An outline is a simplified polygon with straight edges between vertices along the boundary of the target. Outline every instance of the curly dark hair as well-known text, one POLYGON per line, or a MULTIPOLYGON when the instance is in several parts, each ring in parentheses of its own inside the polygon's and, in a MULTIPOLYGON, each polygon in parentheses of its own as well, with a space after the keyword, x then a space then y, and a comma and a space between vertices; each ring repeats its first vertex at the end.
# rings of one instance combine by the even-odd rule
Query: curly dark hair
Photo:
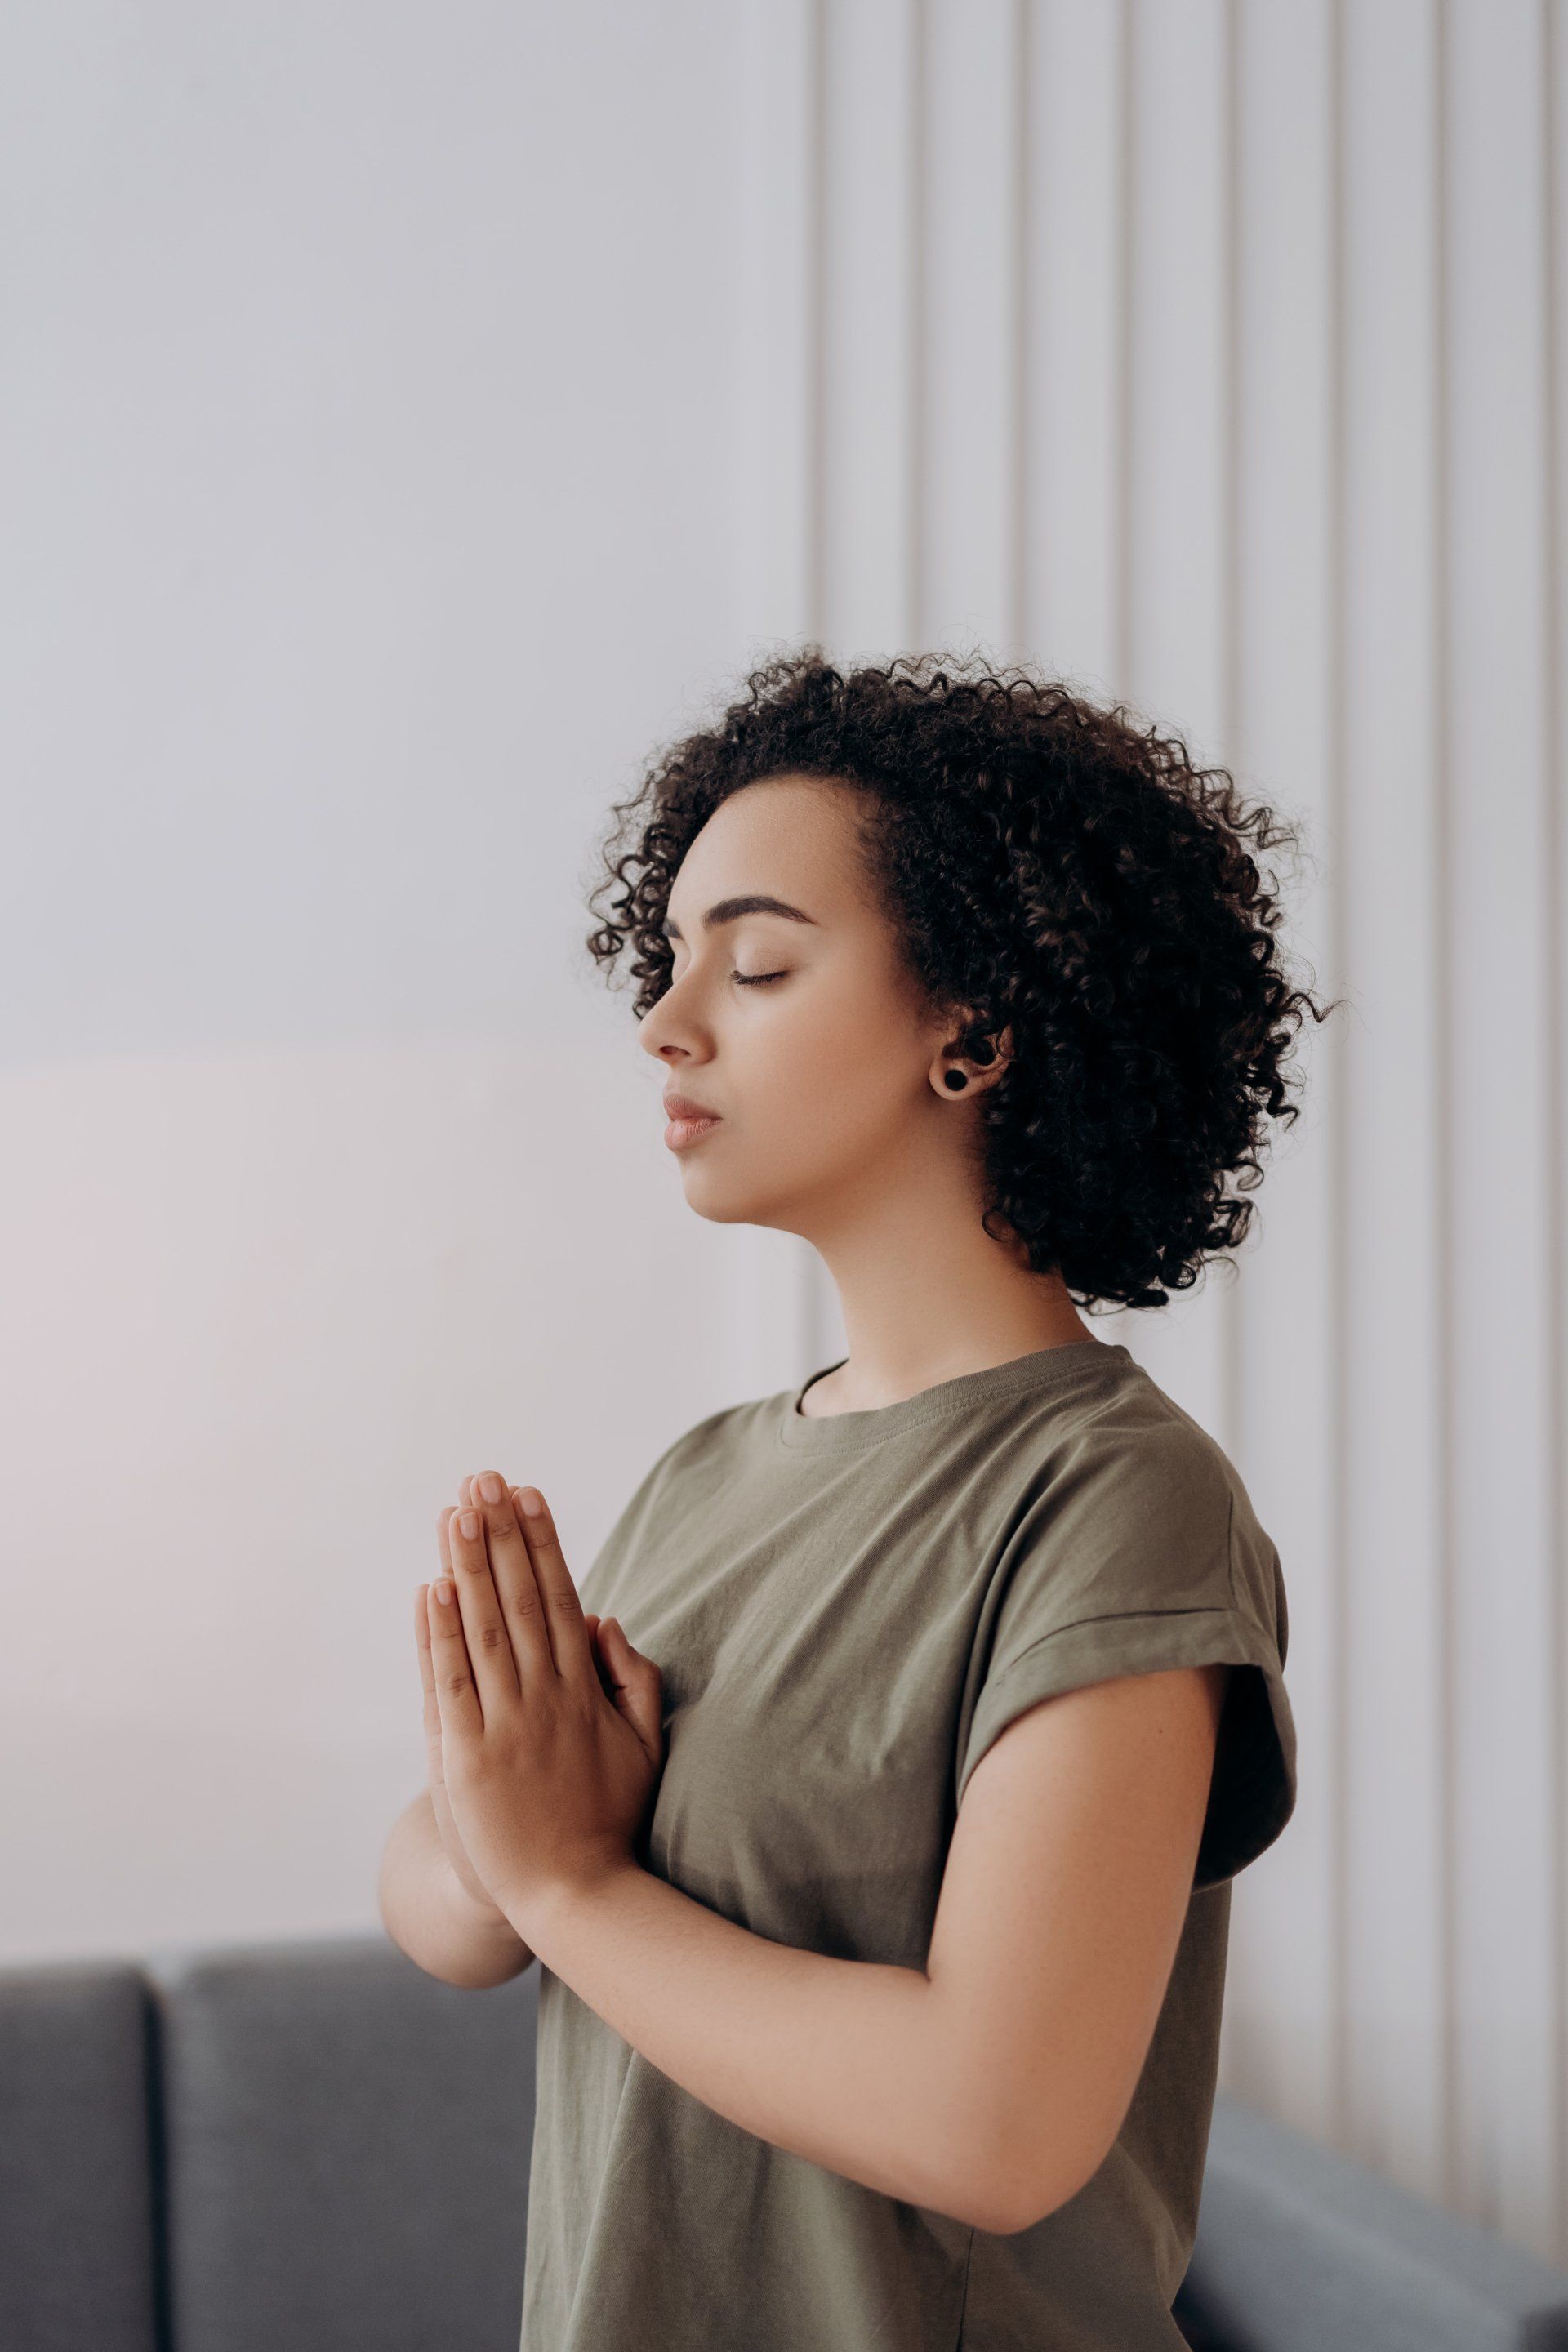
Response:
POLYGON ((789 773, 856 787, 869 870, 930 1004, 956 1017, 956 1049, 984 1062, 1005 1030, 1013 1040, 1004 1074, 979 1101, 987 1234, 1022 1244, 1034 1272, 1057 1272, 1079 1307, 1157 1307, 1194 1283, 1206 1255, 1236 1247, 1250 1229, 1265 1117, 1295 1119, 1286 1056, 1307 1011, 1321 1023, 1329 1013, 1280 967, 1279 897, 1253 854, 1298 840, 1264 803, 1244 800, 1228 770, 1195 768, 1181 740, 1016 666, 931 653, 840 670, 814 642, 763 663, 715 720, 658 751, 601 851, 605 872, 589 894, 591 956, 610 976, 628 947, 639 1022, 668 987, 673 950, 660 926, 687 847, 720 803, 750 782, 789 773))

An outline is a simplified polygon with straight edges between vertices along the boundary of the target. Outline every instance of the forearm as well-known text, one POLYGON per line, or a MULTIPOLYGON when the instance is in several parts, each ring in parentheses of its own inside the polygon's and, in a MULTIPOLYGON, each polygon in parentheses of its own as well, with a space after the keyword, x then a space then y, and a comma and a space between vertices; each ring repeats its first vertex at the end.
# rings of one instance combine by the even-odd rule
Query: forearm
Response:
POLYGON ((451 1869, 426 1791, 400 1815, 388 1837, 380 1869, 378 1896, 382 1919, 392 1940, 426 1973, 462 1989, 489 1989, 517 1976, 534 1956, 509 1921, 478 1906, 451 1869))
POLYGON ((529 1931, 542 1961, 633 2048, 703 2104, 758 2137, 883 2193, 991 2228, 999 2152, 989 2141, 949 2008, 923 1970, 828 1957, 771 1942, 710 1910, 630 1862, 585 1891, 565 1890, 529 1907, 529 1931))

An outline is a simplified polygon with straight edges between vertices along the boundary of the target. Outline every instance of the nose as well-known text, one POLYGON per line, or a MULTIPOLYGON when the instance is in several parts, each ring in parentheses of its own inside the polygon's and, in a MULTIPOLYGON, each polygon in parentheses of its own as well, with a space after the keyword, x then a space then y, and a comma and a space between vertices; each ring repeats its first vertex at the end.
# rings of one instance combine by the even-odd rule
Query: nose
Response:
POLYGON ((688 1057, 689 1048, 668 1032, 679 1029, 680 1007, 671 1004, 677 990, 669 987, 644 1017, 639 1028, 639 1042, 644 1051, 663 1062, 688 1057))

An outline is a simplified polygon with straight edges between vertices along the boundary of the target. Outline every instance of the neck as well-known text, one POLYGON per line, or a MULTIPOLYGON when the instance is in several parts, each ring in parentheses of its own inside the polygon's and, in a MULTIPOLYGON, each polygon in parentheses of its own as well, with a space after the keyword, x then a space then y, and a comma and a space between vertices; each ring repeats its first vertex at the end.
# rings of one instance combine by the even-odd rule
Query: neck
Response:
POLYGON ((833 1378, 836 1410, 868 1410, 905 1399, 940 1381, 992 1367, 1037 1350, 1096 1337, 1070 1299, 1059 1273, 1037 1274, 1026 1265, 1021 1245, 994 1239, 980 1226, 982 1203, 960 1170, 942 1176, 926 1166, 918 1181, 859 1202, 838 1202, 832 1215, 815 1219, 804 1235, 818 1250, 835 1285, 848 1346, 847 1364, 833 1378))

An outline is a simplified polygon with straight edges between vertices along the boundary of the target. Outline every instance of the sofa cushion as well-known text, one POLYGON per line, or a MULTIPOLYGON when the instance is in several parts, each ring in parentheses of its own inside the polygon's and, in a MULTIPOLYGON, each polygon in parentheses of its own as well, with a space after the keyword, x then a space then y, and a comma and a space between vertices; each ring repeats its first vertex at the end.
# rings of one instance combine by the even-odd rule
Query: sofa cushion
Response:
POLYGON ((431 2345, 461 2346, 464 2352, 516 2352, 521 2311, 538 1968, 490 1990, 459 1990, 425 1974, 384 1935, 152 1954, 145 1964, 157 2011, 167 2158, 171 2300, 179 2352, 429 2352, 431 2345))

